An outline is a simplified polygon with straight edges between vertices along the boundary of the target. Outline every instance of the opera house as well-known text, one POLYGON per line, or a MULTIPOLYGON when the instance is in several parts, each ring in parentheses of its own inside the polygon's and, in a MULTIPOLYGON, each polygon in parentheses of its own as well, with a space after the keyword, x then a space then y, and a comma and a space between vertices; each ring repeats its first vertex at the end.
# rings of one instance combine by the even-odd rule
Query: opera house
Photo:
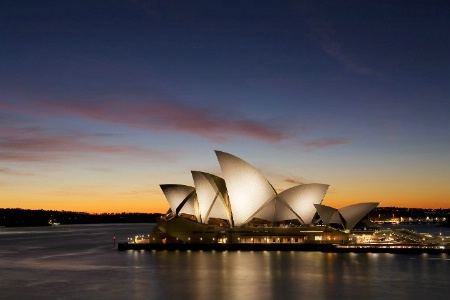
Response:
POLYGON ((199 171, 192 171, 193 186, 174 184, 162 184, 161 188, 170 206, 168 213, 159 220, 157 225, 149 236, 140 238, 140 242, 146 243, 169 244, 315 244, 326 242, 344 244, 352 239, 351 230, 374 208, 380 203, 371 202, 355 204, 338 209, 321 204, 330 185, 317 183, 298 185, 278 193, 270 182, 254 167, 245 161, 233 155, 220 151, 215 151, 223 177, 199 171))

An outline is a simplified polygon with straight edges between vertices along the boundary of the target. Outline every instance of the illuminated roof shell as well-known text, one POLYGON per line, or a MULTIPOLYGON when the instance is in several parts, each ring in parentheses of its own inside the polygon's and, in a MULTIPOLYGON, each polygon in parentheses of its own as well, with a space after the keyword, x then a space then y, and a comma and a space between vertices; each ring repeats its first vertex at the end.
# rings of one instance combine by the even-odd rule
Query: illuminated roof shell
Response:
MULTIPOLYGON (((329 206, 318 204, 314 204, 315 207, 319 215, 321 220, 322 220, 323 224, 328 225, 331 223, 336 223, 336 219, 335 218, 337 215, 338 210, 335 208, 329 206)), ((340 221, 337 223, 341 223, 340 221)))
POLYGON ((260 208, 251 218, 258 218, 266 220, 272 222, 278 222, 286 220, 299 219, 299 217, 292 209, 282 198, 276 196, 260 208))
POLYGON ((294 212, 300 217, 300 221, 307 225, 311 224, 312 221, 316 212, 316 207, 315 209, 314 204, 320 204, 322 201, 328 189, 329 185, 323 184, 313 183, 311 184, 306 184, 295 186, 280 193, 279 197, 283 199, 294 212))
POLYGON ((200 219, 202 223, 207 223, 209 218, 219 218, 227 220, 231 223, 231 211, 226 188, 225 181, 219 177, 208 173, 197 171, 192 171, 192 174, 198 199, 200 219))
POLYGON ((379 203, 377 202, 368 202, 364 203, 360 203, 347 206, 340 209, 338 211, 340 215, 344 220, 346 224, 343 224, 345 229, 351 229, 366 215, 373 209, 379 205, 379 203))
POLYGON ((255 212, 267 202, 273 199, 276 193, 271 184, 265 179, 261 173, 252 166, 243 160, 237 157, 227 153, 219 151, 215 151, 217 157, 225 180, 229 196, 229 199, 233 215, 234 226, 240 226, 246 223, 255 212))
POLYGON ((321 205, 315 205, 318 213, 322 221, 325 225, 329 225, 331 223, 337 223, 342 225, 344 229, 350 230, 366 215, 373 209, 380 204, 376 202, 367 202, 365 203, 360 203, 351 205, 338 209, 329 206, 321 205))
POLYGON ((199 213, 197 197, 195 192, 195 188, 191 186, 182 185, 178 184, 162 184, 160 186, 171 208, 172 212, 176 215, 178 215, 182 213, 189 214, 196 216, 199 221, 199 213))

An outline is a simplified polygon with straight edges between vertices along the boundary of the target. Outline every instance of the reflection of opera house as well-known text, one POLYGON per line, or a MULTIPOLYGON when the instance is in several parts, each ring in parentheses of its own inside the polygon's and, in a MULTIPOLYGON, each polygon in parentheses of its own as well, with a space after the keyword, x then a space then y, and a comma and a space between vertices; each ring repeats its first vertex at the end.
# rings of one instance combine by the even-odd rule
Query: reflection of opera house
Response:
POLYGON ((352 238, 349 233, 378 203, 360 203, 338 209, 321 204, 329 186, 325 184, 302 184, 278 193, 263 175, 251 165, 237 157, 221 151, 215 151, 223 174, 223 178, 200 171, 192 171, 194 186, 171 184, 160 185, 170 205, 170 211, 159 220, 157 225, 145 242, 149 243, 166 244, 178 243, 187 244, 305 244, 335 243, 344 244, 352 238))

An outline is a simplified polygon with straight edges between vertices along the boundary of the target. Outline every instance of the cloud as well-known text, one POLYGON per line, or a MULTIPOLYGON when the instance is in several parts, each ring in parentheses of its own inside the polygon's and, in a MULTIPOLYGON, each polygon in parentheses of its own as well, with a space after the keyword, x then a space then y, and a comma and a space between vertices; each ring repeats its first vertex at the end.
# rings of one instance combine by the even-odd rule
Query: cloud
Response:
POLYGON ((109 168, 89 168, 90 170, 98 172, 107 173, 113 172, 113 169, 109 168))
POLYGON ((279 142, 289 137, 278 126, 266 121, 257 121, 242 117, 231 111, 223 111, 205 108, 198 108, 179 103, 167 102, 155 102, 131 101, 108 99, 101 99, 89 102, 72 100, 68 101, 31 101, 26 105, 5 104, 0 109, 13 113, 49 115, 62 115, 118 124, 130 127, 155 131, 179 133, 187 133, 219 142, 225 141, 232 136, 242 136, 270 142, 279 142))
POLYGON ((325 139, 321 139, 306 141, 302 141, 301 144, 302 145, 309 151, 311 151, 317 148, 322 148, 331 147, 339 145, 351 144, 352 140, 348 138, 323 138, 325 139))
POLYGON ((0 129, 0 160, 5 161, 30 162, 43 161, 60 161, 67 158, 67 156, 77 154, 82 155, 92 153, 110 154, 147 155, 156 155, 164 158, 164 154, 158 152, 150 149, 146 149, 139 147, 124 145, 108 145, 92 141, 95 135, 71 133, 61 134, 56 134, 43 129, 33 128, 6 128, 0 129))
POLYGON ((297 185, 301 185, 305 183, 301 180, 291 178, 287 178, 283 180, 286 182, 291 183, 297 185))
POLYGON ((22 172, 15 171, 8 168, 0 168, 0 173, 8 175, 19 176, 30 176, 34 175, 32 173, 22 172))
POLYGON ((310 20, 309 23, 313 33, 314 38, 324 52, 342 64, 346 68, 352 72, 356 74, 363 75, 375 75, 379 73, 371 68, 362 65, 356 62, 355 59, 343 51, 341 45, 337 42, 336 35, 335 31, 330 24, 325 21, 315 19, 317 20, 310 20))
POLYGON ((131 127, 149 130, 179 133, 187 133, 203 137, 211 140, 220 142, 228 139, 232 136, 242 136, 272 142, 279 142, 289 137, 279 127, 268 122, 262 122, 240 117, 234 112, 192 107, 179 103, 144 102, 140 101, 128 102, 130 101, 104 100, 102 101, 94 101, 90 103, 73 101, 69 102, 43 102, 42 106, 47 114, 63 114, 105 122, 119 124, 131 127))

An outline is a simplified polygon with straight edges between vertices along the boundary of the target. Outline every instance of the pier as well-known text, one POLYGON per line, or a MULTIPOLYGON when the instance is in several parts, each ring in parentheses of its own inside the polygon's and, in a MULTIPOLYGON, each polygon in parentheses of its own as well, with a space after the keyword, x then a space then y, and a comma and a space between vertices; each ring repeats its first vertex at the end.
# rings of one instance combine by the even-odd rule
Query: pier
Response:
POLYGON ((134 250, 159 251, 315 251, 333 253, 385 253, 408 254, 420 254, 424 253, 431 254, 441 254, 446 253, 450 254, 450 248, 442 246, 426 246, 414 244, 379 244, 375 245, 361 244, 349 245, 327 244, 254 244, 248 243, 234 244, 219 244, 215 243, 207 244, 175 243, 171 244, 149 243, 134 243, 122 242, 118 244, 118 251, 134 250))

